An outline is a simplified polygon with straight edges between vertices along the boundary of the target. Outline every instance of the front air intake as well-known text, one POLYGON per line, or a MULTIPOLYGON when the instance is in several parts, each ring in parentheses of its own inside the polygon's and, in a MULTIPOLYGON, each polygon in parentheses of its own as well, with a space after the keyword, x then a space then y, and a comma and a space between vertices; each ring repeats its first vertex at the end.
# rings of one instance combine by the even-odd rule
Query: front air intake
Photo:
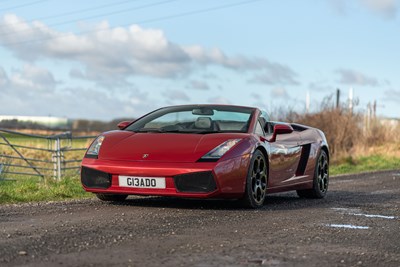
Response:
POLYGON ((96 170, 84 167, 82 167, 81 172, 81 181, 84 186, 88 188, 92 188, 105 189, 109 188, 111 185, 111 178, 112 178, 111 174, 110 174, 96 170))
POLYGON ((198 172, 185 174, 174 176, 174 181, 176 189, 180 192, 203 193, 211 192, 217 189, 215 181, 213 175, 211 171, 205 172, 198 172))

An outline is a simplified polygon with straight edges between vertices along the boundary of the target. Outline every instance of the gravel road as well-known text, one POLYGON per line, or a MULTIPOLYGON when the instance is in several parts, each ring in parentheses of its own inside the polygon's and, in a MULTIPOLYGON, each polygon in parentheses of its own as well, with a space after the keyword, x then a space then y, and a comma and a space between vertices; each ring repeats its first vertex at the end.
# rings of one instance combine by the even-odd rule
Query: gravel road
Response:
POLYGON ((234 201, 206 201, 148 197, 144 198, 131 197, 123 204, 104 203, 96 199, 77 201, 34 203, 13 205, 0 205, 0 266, 375 266, 400 266, 400 171, 383 172, 335 177, 331 178, 330 191, 326 199, 320 200, 299 199, 294 192, 269 196, 263 208, 259 210, 239 209, 234 201))

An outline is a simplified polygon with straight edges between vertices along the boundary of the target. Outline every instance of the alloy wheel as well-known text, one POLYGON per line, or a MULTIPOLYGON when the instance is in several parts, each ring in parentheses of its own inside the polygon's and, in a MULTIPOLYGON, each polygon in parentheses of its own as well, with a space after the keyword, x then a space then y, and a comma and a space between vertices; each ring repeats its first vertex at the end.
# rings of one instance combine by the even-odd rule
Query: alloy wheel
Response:
POLYGON ((327 157, 325 153, 322 153, 319 159, 317 174, 318 183, 319 189, 321 193, 326 193, 328 186, 329 172, 328 161, 327 157))
POLYGON ((252 196, 254 200, 257 204, 262 204, 264 200, 266 194, 267 182, 267 166, 264 158, 262 155, 258 155, 254 161, 253 166, 251 178, 251 184, 252 196))

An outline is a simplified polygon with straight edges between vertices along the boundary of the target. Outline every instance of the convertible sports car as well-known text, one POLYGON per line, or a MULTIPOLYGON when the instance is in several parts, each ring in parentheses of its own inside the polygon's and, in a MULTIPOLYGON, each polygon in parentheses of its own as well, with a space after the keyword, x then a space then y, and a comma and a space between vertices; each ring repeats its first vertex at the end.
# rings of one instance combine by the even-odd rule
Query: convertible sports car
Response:
POLYGON ((296 190, 300 197, 313 198, 322 198, 327 194, 329 178, 329 148, 323 132, 317 129, 302 125, 271 121, 267 113, 257 108, 226 105, 186 105, 166 107, 156 110, 134 121, 125 121, 117 125, 120 130, 103 133, 90 145, 82 162, 81 180, 85 190, 96 194, 99 199, 106 201, 123 201, 130 195, 147 195, 192 198, 230 198, 239 199, 246 207, 257 208, 262 206, 268 193, 296 190))

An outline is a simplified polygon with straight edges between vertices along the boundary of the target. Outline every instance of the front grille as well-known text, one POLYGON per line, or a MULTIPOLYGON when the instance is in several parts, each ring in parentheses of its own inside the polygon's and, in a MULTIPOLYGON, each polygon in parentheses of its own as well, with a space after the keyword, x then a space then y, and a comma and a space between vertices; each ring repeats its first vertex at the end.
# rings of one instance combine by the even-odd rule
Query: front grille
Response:
POLYGON ((84 167, 82 167, 81 172, 81 181, 84 186, 88 188, 94 188, 105 189, 110 187, 111 185, 111 178, 112 178, 111 174, 110 174, 96 170, 84 167))
POLYGON ((211 171, 205 172, 198 172, 174 176, 174 181, 176 189, 180 192, 185 192, 202 193, 215 191, 217 189, 215 181, 213 175, 211 171))

